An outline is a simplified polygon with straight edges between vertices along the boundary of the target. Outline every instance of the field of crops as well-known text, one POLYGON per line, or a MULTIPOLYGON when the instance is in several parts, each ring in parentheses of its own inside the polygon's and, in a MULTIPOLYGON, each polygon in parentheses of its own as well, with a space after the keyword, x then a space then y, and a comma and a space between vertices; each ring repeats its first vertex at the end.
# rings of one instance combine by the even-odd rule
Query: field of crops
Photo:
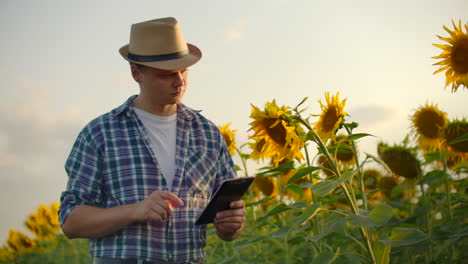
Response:
MULTIPOLYGON (((376 155, 360 151, 359 142, 372 135, 356 132, 359 126, 346 114, 346 99, 340 99, 339 94, 327 94, 319 100, 322 113, 308 113, 306 109, 311 100, 305 99, 296 106, 282 106, 274 100, 262 106, 252 106, 250 142, 237 147, 235 132, 229 125, 219 126, 232 155, 241 162, 236 165, 239 177, 257 176, 246 197, 248 215, 244 233, 238 240, 227 243, 218 239, 213 228, 209 226, 207 242, 207 263, 462 263, 468 263, 467 191, 468 187, 468 123, 466 118, 453 118, 435 103, 416 106, 416 110, 408 115, 408 136, 395 145, 383 141, 376 145, 376 155), (252 172, 252 167, 259 164, 264 166, 252 172)), ((42 205, 26 218, 25 224, 33 238, 11 228, 8 240, 0 250, 0 263, 89 263, 86 240, 68 240, 60 233, 57 217, 58 203, 48 206, 42 205)), ((446 71, 447 85, 451 85, 453 92, 466 92, 468 77, 466 59, 468 52, 468 37, 461 25, 453 24, 453 31, 445 27, 451 38, 439 37, 451 45, 439 45, 444 51, 437 59, 442 59, 440 71, 446 71), (464 53, 465 63, 456 60, 456 47, 464 53)))

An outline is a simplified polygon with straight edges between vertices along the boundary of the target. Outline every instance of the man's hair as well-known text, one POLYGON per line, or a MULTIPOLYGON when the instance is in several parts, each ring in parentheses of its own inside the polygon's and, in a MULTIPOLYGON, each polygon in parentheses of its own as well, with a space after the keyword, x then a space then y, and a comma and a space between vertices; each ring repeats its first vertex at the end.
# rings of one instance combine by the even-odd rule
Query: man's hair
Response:
POLYGON ((141 71, 143 71, 149 68, 150 68, 150 67, 140 64, 139 64, 129 61, 130 67, 135 66, 141 71))

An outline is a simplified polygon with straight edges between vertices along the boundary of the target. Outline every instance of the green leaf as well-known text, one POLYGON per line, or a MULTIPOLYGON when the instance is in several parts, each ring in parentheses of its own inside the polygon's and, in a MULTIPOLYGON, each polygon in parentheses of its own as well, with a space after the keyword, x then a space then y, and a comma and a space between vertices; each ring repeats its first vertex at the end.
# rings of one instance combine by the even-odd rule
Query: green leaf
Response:
POLYGON ((450 145, 464 141, 467 141, 468 139, 468 133, 465 133, 465 134, 449 142, 448 144, 450 144, 450 145))
POLYGON ((387 223, 388 221, 392 216, 392 207, 389 206, 384 204, 378 204, 367 216, 365 215, 353 215, 349 216, 349 222, 355 225, 362 227, 374 227, 381 226, 387 223))
POLYGON ((315 141, 315 133, 313 131, 309 131, 306 136, 306 140, 309 141, 309 140, 311 141, 315 141))
POLYGON ((373 136, 373 135, 365 133, 355 133, 357 134, 352 134, 346 137, 345 140, 348 141, 352 141, 368 136, 373 136))
POLYGON ((249 154, 241 153, 240 152, 240 157, 245 160, 249 159, 250 157, 250 155, 249 154))
POLYGON ((314 186, 316 184, 314 184, 310 182, 303 182, 298 185, 302 188, 310 188, 314 186))
POLYGON ((235 165, 235 170, 237 171, 241 171, 242 169, 237 165, 235 165))
POLYGON ((320 182, 312 186, 311 190, 315 194, 319 196, 324 196, 331 192, 339 185, 345 181, 342 179, 336 179, 338 180, 326 181, 320 182))
POLYGON ((379 264, 389 264, 390 262, 390 258, 391 246, 388 246, 379 241, 377 241, 374 246, 373 250, 375 255, 376 263, 379 264))
POLYGON ((339 257, 341 248, 337 248, 336 252, 333 254, 332 252, 326 251, 322 251, 316 258, 315 257, 311 263, 312 264, 331 264, 339 257))
POLYGON ((282 238, 288 235, 290 230, 293 227, 291 226, 286 226, 282 227, 278 230, 270 234, 272 238, 282 238))
POLYGON ((266 197, 260 200, 255 202, 247 203, 246 206, 247 207, 255 206, 256 205, 265 203, 275 198, 271 197, 266 197))
POLYGON ((439 186, 443 184, 445 181, 447 174, 442 170, 435 170, 428 172, 422 179, 419 184, 426 184, 434 188, 439 186))
POLYGON ((277 206, 268 212, 263 216, 260 218, 267 218, 283 212, 291 209, 292 208, 283 203, 277 206))
POLYGON ((391 236, 389 240, 380 240, 382 243, 388 246, 392 246, 395 247, 412 245, 418 243, 427 239, 428 238, 426 234, 418 229, 414 228, 394 228, 392 231, 391 236))
POLYGON ((344 126, 350 128, 348 129, 352 130, 358 127, 358 123, 356 122, 352 122, 350 123, 344 123, 344 126))
POLYGON ((427 152, 425 153, 424 154, 424 158, 426 163, 428 163, 428 164, 438 160, 442 160, 444 155, 443 153, 439 152, 427 152))
POLYGON ((321 202, 317 202, 312 205, 308 206, 304 212, 293 220, 294 224, 294 226, 300 225, 307 221, 320 207, 321 206, 321 202))
POLYGON ((393 174, 393 173, 386 163, 380 159, 373 155, 365 152, 366 155, 366 159, 369 158, 373 159, 375 161, 383 166, 389 173, 393 174))
POLYGON ((299 179, 311 173, 312 172, 320 169, 320 167, 317 167, 311 166, 309 167, 302 168, 298 170, 297 170, 295 174, 288 180, 287 184, 290 184, 295 182, 299 179))
POLYGON ((303 195, 303 190, 299 185, 293 184, 289 184, 288 186, 287 184, 286 190, 290 190, 297 194, 301 196, 303 195))
POLYGON ((259 219, 263 219, 276 215, 292 209, 296 209, 301 208, 307 206, 307 202, 303 201, 299 201, 301 202, 297 202, 291 205, 287 205, 283 203, 277 206, 268 212, 263 216, 259 219))
POLYGON ((294 161, 289 161, 291 162, 287 162, 275 168, 267 170, 268 171, 261 172, 256 175, 260 176, 264 176, 271 173, 276 172, 287 170, 294 169, 294 161))
POLYGON ((374 222, 378 224, 384 224, 388 222, 392 216, 392 207, 385 204, 379 204, 374 208, 373 208, 369 215, 369 218, 374 222))
POLYGON ((235 249, 242 249, 248 247, 249 247, 260 241, 265 238, 262 236, 256 236, 254 237, 249 239, 243 240, 238 241, 234 246, 235 249))
POLYGON ((346 144, 338 144, 340 145, 336 145, 328 147, 327 146, 328 151, 332 154, 332 157, 335 153, 335 152, 339 154, 349 154, 353 153, 353 151, 352 146, 350 146, 346 144))
POLYGON ((314 242, 316 242, 332 233, 342 233, 346 232, 344 230, 346 222, 346 217, 338 217, 326 224, 320 233, 311 237, 306 237, 307 240, 314 242))

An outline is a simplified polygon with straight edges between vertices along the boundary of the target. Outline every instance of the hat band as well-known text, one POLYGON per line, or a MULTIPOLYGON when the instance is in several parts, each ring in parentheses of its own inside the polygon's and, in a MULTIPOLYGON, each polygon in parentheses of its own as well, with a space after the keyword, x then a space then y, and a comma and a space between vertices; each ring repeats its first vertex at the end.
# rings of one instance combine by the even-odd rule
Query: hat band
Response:
POLYGON ((178 59, 183 57, 189 54, 189 50, 188 49, 183 51, 168 54, 154 55, 139 55, 128 52, 128 58, 134 61, 143 62, 149 62, 162 61, 178 59))

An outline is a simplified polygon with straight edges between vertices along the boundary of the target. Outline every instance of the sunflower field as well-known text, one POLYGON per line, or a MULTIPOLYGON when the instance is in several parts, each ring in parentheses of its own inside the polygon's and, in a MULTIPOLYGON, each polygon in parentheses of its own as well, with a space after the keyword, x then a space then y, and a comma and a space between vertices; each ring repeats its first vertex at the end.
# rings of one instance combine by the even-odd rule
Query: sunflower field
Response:
MULTIPOLYGON (((341 99, 339 94, 325 93, 325 97, 319 101, 322 113, 307 113, 305 106, 310 103, 306 98, 295 106, 281 106, 275 99, 262 106, 252 105, 249 142, 240 146, 236 144, 235 130, 228 124, 219 127, 234 159, 239 161, 236 166, 239 177, 256 176, 253 185, 245 196, 248 214, 244 234, 236 241, 224 242, 217 238, 214 228, 209 225, 207 241, 207 263, 438 263, 468 263, 468 207, 468 121, 464 118, 452 118, 435 104, 425 103, 409 114, 410 131, 397 145, 382 141, 375 146, 376 155, 359 151, 359 140, 377 135, 355 132, 359 126, 346 114, 346 99, 341 99), (252 164, 262 166, 252 171, 252 164)), ((86 240, 68 240, 60 232, 57 219, 58 203, 48 206, 42 205, 25 220, 24 225, 35 236, 31 238, 11 228, 8 240, 0 250, 0 263, 89 263, 86 240)), ((451 37, 438 37, 449 44, 434 44, 444 51, 433 59, 442 59, 434 65, 441 66, 435 73, 446 72, 446 84, 454 92, 468 87, 468 25, 464 25, 465 33, 461 23, 453 25, 453 30, 443 26, 451 37)))

